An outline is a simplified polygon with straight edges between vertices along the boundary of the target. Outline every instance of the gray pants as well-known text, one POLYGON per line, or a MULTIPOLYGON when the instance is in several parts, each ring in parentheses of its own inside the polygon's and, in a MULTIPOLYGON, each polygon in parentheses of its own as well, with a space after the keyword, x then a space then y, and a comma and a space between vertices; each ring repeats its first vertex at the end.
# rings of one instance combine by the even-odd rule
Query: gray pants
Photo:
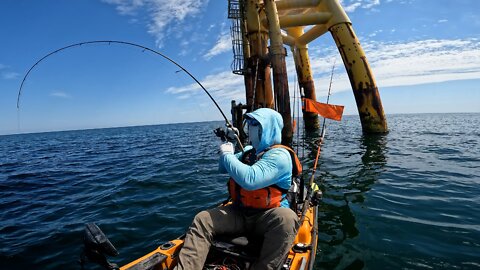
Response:
POLYGON ((184 245, 179 254, 179 262, 175 270, 198 270, 202 269, 207 256, 214 236, 224 234, 233 234, 250 233, 264 237, 264 241, 261 250, 260 256, 250 269, 260 270, 277 269, 282 260, 290 249, 295 238, 298 227, 298 217, 290 208, 274 208, 250 215, 247 215, 242 211, 230 205, 202 211, 196 215, 186 235, 184 245))

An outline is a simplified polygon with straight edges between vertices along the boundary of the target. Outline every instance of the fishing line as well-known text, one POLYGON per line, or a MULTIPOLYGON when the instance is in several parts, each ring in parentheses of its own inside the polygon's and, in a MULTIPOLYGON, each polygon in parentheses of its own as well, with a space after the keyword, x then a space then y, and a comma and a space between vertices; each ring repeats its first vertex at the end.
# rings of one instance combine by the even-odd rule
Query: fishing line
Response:
POLYGON ((41 62, 45 59, 52 55, 64 50, 75 47, 84 45, 93 44, 115 44, 126 45, 141 48, 143 52, 148 51, 160 56, 169 61, 181 69, 176 71, 176 73, 183 71, 191 77, 201 88, 208 96, 221 114, 225 121, 228 127, 233 127, 233 126, 228 119, 216 101, 209 92, 191 73, 178 63, 169 57, 162 53, 158 51, 135 43, 123 41, 111 40, 98 40, 96 41, 91 41, 81 42, 73 44, 60 48, 49 53, 38 60, 34 65, 30 67, 23 79, 18 92, 17 101, 17 109, 19 109, 20 103, 20 99, 22 92, 24 84, 29 75, 34 68, 41 62))

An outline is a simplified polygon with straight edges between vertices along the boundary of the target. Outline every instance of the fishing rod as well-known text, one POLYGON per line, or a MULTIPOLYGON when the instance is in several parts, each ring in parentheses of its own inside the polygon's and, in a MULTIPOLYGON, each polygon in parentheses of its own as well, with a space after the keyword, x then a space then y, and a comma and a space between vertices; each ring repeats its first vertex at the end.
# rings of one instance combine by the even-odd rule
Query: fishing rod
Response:
MULTIPOLYGON (((329 85, 329 88, 327 96, 326 104, 329 104, 329 99, 331 94, 331 90, 333 78, 336 61, 336 57, 334 60, 334 62, 332 68, 329 85)), ((322 141, 323 139, 325 134, 326 122, 326 118, 324 117, 323 119, 321 135, 322 141)))
MULTIPOLYGON (((89 41, 81 42, 73 44, 60 48, 49 53, 41 58, 33 65, 30 68, 25 75, 20 86, 17 97, 17 111, 20 107, 20 99, 22 92, 24 84, 31 71, 41 62, 52 55, 64 50, 84 45, 93 44, 117 44, 131 46, 135 47, 140 48, 144 51, 148 51, 160 56, 169 61, 178 67, 193 79, 209 97, 223 117, 226 123, 227 128, 233 128, 233 126, 224 113, 216 101, 206 88, 186 69, 178 63, 169 57, 162 53, 156 50, 135 43, 123 41, 113 40, 98 40, 94 41, 89 41)), ((237 135, 236 137, 237 142, 242 150, 243 152, 243 146, 237 135)))
MULTIPOLYGON (((303 224, 303 222, 305 218, 307 209, 311 201, 312 197, 312 186, 314 182, 315 175, 317 168, 318 162, 320 155, 321 150, 321 146, 324 140, 326 127, 326 118, 324 117, 322 125, 322 128, 320 137, 318 141, 317 151, 311 176, 309 182, 306 199, 303 205, 301 219, 300 224, 303 224)), ((337 61, 334 61, 332 68, 329 87, 328 91, 326 104, 328 104, 331 93, 331 89, 334 72, 335 66, 335 62, 337 61)))

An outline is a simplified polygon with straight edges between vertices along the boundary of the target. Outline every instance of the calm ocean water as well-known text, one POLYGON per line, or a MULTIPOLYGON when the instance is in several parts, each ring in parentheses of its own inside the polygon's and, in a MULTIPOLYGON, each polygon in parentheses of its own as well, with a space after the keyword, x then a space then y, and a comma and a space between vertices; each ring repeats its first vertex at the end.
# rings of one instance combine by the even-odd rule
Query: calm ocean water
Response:
MULTIPOLYGON (((217 141, 212 132, 221 122, 182 124, 0 136, 0 269, 79 269, 78 259, 81 251, 84 223, 96 222, 109 237, 121 254, 111 261, 124 264, 154 249, 158 245, 182 234, 198 211, 216 204, 226 198, 225 176, 217 172, 217 141)), ((319 229, 319 251, 315 269, 480 269, 480 152, 480 114, 421 114, 417 115, 388 115, 390 132, 385 136, 362 136, 358 116, 346 116, 342 122, 329 122, 316 180, 324 192, 324 199, 320 206, 319 229)), ((306 150, 300 151, 306 168, 313 164, 312 138, 306 137, 306 150)))

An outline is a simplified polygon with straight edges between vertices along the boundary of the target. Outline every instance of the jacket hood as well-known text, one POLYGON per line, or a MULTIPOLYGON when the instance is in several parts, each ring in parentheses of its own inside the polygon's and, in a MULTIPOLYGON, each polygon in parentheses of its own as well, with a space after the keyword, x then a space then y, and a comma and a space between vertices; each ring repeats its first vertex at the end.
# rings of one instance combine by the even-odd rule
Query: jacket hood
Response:
POLYGON ((249 117, 254 119, 259 122, 262 130, 261 135, 259 146, 256 150, 257 153, 264 151, 267 148, 273 145, 281 143, 281 137, 283 125, 283 119, 281 115, 273 109, 265 108, 261 108, 246 114, 248 118, 249 117))

